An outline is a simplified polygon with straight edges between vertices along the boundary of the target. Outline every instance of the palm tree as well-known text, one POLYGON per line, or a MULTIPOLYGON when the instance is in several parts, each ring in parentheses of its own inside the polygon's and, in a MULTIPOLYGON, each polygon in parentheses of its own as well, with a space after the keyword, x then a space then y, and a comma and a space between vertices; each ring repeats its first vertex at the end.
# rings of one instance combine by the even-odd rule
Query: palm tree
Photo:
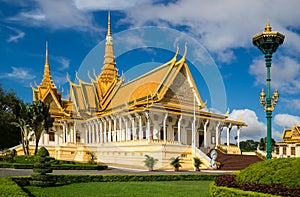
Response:
POLYGON ((31 116, 32 117, 31 119, 30 126, 32 129, 35 135, 35 140, 36 142, 34 155, 35 153, 35 156, 38 150, 38 144, 41 136, 43 132, 48 133, 51 128, 52 128, 54 120, 54 118, 51 118, 51 116, 49 112, 50 108, 50 105, 43 102, 39 100, 35 101, 34 101, 30 108, 31 116))
POLYGON ((173 166, 175 171, 179 171, 179 169, 181 166, 182 161, 180 160, 182 160, 178 155, 175 159, 173 156, 170 160, 171 160, 170 165, 172 165, 173 166))
POLYGON ((12 122, 11 124, 15 126, 20 128, 21 134, 21 140, 24 153, 24 155, 29 155, 29 136, 32 129, 30 126, 31 117, 30 110, 30 105, 27 104, 23 107, 20 103, 19 108, 17 114, 17 122, 12 122))
POLYGON ((194 159, 194 166, 196 170, 196 171, 200 171, 200 167, 202 163, 203 162, 199 159, 201 158, 196 157, 192 158, 194 159))
POLYGON ((146 166, 147 166, 149 171, 153 171, 153 168, 156 163, 157 163, 158 159, 154 159, 154 158, 148 155, 145 155, 146 158, 145 158, 144 162, 146 166))

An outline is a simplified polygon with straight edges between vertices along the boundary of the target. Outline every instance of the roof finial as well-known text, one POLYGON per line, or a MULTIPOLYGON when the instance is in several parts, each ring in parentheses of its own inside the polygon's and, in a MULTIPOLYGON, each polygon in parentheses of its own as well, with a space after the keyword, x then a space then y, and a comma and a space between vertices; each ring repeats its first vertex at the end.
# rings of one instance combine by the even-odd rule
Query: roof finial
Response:
POLYGON ((107 36, 111 36, 111 31, 110 18, 110 9, 108 12, 108 27, 107 36))
POLYGON ((187 53, 187 48, 188 50, 187 45, 187 41, 185 44, 185 49, 183 57, 185 60, 187 53))
POLYGON ((46 50, 45 61, 45 65, 49 65, 48 54, 48 41, 46 41, 46 50))
POLYGON ((265 32, 271 32, 272 30, 272 28, 271 28, 269 19, 267 19, 267 23, 265 28, 265 32))

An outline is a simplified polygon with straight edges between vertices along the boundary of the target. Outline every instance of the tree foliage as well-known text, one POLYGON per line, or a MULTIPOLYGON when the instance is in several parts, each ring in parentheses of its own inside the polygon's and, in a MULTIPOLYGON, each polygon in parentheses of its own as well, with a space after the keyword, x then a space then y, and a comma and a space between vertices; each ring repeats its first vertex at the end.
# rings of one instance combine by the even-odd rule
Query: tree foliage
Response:
POLYGON ((257 150, 257 148, 259 144, 260 143, 253 140, 247 140, 245 141, 241 141, 240 144, 240 148, 242 152, 251 152, 257 150))
POLYGON ((17 121, 17 118, 20 106, 24 105, 22 100, 17 97, 15 93, 11 90, 10 89, 7 93, 2 87, 0 83, 0 136, 1 134, 0 143, 0 150, 3 149, 12 147, 18 145, 20 142, 21 138, 19 129, 12 125, 11 123, 17 121))
POLYGON ((36 101, 35 100, 29 109, 30 115, 31 113, 30 122, 30 127, 34 133, 35 137, 35 142, 36 144, 35 149, 35 153, 33 154, 36 154, 38 150, 38 144, 41 136, 43 132, 48 133, 51 128, 52 128, 54 120, 54 118, 51 118, 50 111, 49 113, 50 106, 49 104, 45 104, 45 103, 39 100, 36 101))
MULTIPOLYGON (((267 138, 265 137, 266 138, 261 138, 259 144, 259 150, 266 151, 267 143, 267 138)), ((272 137, 272 150, 274 150, 275 145, 275 141, 272 137)))

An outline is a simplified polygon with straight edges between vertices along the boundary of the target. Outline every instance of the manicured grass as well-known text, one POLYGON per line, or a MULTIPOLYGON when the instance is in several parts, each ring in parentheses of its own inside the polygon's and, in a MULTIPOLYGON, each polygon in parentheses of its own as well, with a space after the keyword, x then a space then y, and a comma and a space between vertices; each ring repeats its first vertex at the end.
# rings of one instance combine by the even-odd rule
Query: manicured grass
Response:
POLYGON ((176 196, 180 197, 185 196, 191 197, 194 196, 198 196, 206 197, 210 196, 209 191, 209 185, 212 181, 155 181, 153 182, 102 182, 80 183, 76 183, 68 185, 57 187, 41 188, 32 186, 28 186, 24 187, 31 195, 38 197, 43 196, 52 197, 59 197, 61 196, 65 197, 94 196, 131 196, 140 196, 144 197, 149 196, 170 196, 174 197, 176 196))

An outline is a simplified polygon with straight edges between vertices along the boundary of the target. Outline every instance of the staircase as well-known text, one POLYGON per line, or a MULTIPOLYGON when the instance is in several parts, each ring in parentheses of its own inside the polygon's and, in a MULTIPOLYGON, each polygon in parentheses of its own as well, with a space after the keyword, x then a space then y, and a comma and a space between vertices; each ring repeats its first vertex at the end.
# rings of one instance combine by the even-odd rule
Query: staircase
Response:
MULTIPOLYGON (((250 165, 251 164, 262 161, 264 160, 255 155, 248 155, 230 154, 226 154, 222 152, 219 150, 215 149, 218 153, 217 159, 216 160, 221 163, 221 167, 218 169, 223 170, 240 170, 244 169, 250 165)), ((211 151, 214 149, 212 149, 207 155, 209 156, 211 151)))

